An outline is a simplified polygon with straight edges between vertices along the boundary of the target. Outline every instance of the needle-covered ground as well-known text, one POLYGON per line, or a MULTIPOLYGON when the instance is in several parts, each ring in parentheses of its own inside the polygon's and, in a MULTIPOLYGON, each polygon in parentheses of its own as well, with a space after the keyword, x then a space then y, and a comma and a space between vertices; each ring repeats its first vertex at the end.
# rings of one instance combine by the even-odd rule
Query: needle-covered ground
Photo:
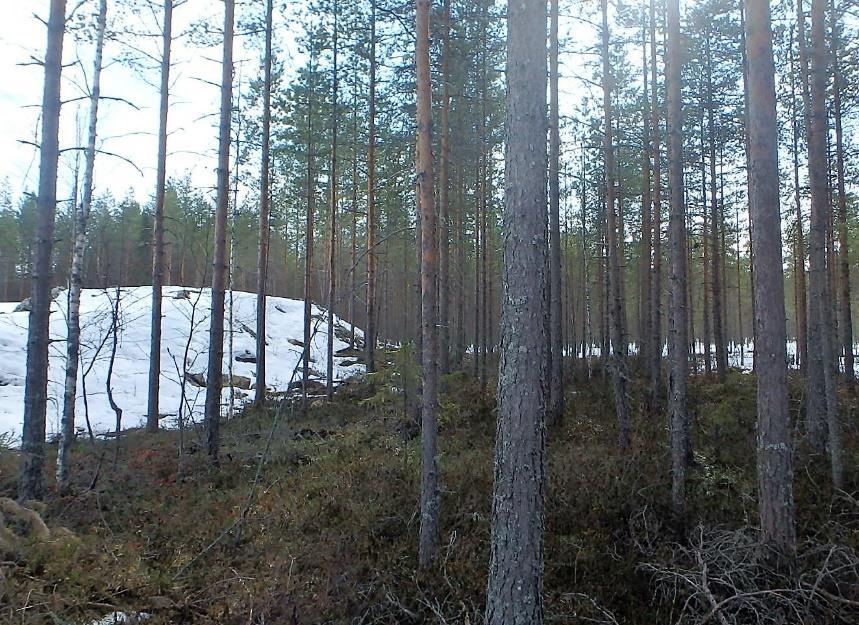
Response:
MULTIPOLYGON (((397 356, 398 363, 374 377, 373 384, 353 382, 342 387, 333 403, 314 402, 307 416, 288 404, 244 412, 226 425, 220 468, 209 467, 198 430, 130 433, 115 441, 81 442, 74 454, 75 495, 67 497, 50 496, 41 515, 49 534, 23 539, 16 552, 0 556, 0 623, 87 623, 115 610, 150 613, 149 623, 480 623, 484 599, 490 530, 494 420, 492 400, 470 378, 457 374, 446 377, 440 420, 440 460, 442 475, 441 549, 436 570, 417 572, 419 444, 408 409, 415 368, 397 356)), ((547 623, 795 623, 805 610, 808 623, 851 623, 859 619, 859 573, 854 550, 859 542, 859 506, 850 494, 835 495, 828 485, 826 460, 798 445, 796 491, 800 552, 793 570, 771 569, 755 545, 754 375, 732 373, 725 384, 697 378, 692 387, 694 455, 689 473, 689 523, 682 529, 670 519, 666 417, 637 408, 631 450, 618 452, 609 384, 600 376, 571 380, 564 423, 549 432, 545 597, 547 623), (722 606, 712 615, 712 599, 722 606)), ((15 451, 0 454, 0 495, 14 497, 15 451)), ((856 491, 857 439, 851 425, 847 437, 849 491, 856 491)), ((843 392, 845 415, 855 407, 853 394, 843 392)), ((791 408, 798 410, 802 389, 794 384, 791 408)))

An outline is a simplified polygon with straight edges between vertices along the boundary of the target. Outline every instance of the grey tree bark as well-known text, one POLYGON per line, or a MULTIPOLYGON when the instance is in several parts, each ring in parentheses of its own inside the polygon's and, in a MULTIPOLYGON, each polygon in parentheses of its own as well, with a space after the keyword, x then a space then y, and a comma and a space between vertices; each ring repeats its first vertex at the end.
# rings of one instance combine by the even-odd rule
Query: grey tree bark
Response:
POLYGON ((270 191, 270 137, 271 115, 272 65, 273 0, 267 0, 266 16, 263 98, 262 142, 260 182, 260 210, 257 272, 256 337, 256 385, 254 403, 259 406, 265 401, 266 392, 266 296, 268 269, 269 241, 270 191))
POLYGON ((216 208, 212 279, 208 361, 205 404, 205 417, 207 436, 207 452, 212 463, 217 465, 219 461, 220 439, 220 414, 222 385, 225 296, 227 273, 227 217, 229 201, 229 168, 231 129, 233 54, 235 0, 225 0, 220 110, 216 208))
MULTIPOLYGON (((748 111, 749 90, 748 67, 745 38, 745 4, 740 4, 741 48, 741 54, 743 85, 743 100, 745 105, 743 109, 743 117, 744 125, 747 129, 749 124, 748 111)), ((754 290, 754 253, 753 246, 749 245, 749 252, 750 259, 749 266, 752 306, 751 314, 752 322, 752 345, 756 343, 756 327, 753 320, 756 316, 754 290)), ((750 243, 754 237, 754 224, 751 217, 748 221, 748 236, 750 243)), ((748 133, 744 132, 744 149, 748 163, 749 154, 748 133)), ((751 188, 750 173, 747 166, 746 173, 747 186, 751 188)), ((756 371, 756 360, 752 356, 752 371, 756 371)))
MULTIPOLYGON (((811 8, 810 95, 810 115, 807 121, 809 174, 811 190, 810 272, 810 326, 815 328, 815 346, 809 345, 810 363, 823 369, 823 395, 833 486, 841 488, 843 480, 840 415, 835 385, 836 361, 833 351, 832 299, 827 272, 827 234, 830 210, 828 189, 826 92, 827 80, 827 56, 825 34, 825 0, 812 0, 811 8)), ((818 390, 809 372, 809 395, 818 390)), ((821 420, 816 416, 810 420, 821 420)), ((820 408, 819 402, 814 408, 820 408)))
POLYGON ((546 3, 534 0, 508 4, 505 200, 503 215, 503 281, 501 321, 501 354, 498 387, 498 416, 495 455, 491 545, 485 620, 486 625, 542 625, 544 615, 542 595, 544 562, 545 500, 545 433, 548 335, 545 321, 548 316, 547 251, 546 142, 538 139, 547 133, 546 86, 546 3))
POLYGON ((83 284, 83 266, 87 240, 87 229, 93 194, 93 185, 102 64, 107 12, 107 0, 99 0, 95 53, 90 98, 90 112, 84 174, 82 201, 80 208, 76 207, 74 241, 69 283, 67 326, 67 343, 63 409, 57 457, 57 488, 62 493, 68 492, 69 484, 69 457, 75 434, 75 407, 80 354, 80 303, 83 284))
POLYGON ((327 340, 326 389, 326 397, 330 402, 333 398, 334 388, 334 307, 336 295, 337 217, 338 190, 337 183, 337 158, 339 115, 338 52, 338 18, 339 8, 337 0, 333 2, 333 44, 332 53, 333 57, 332 74, 332 111, 331 126, 332 134, 331 157, 329 176, 330 194, 329 216, 328 249, 327 340))
POLYGON ((450 178, 449 170, 450 156, 450 125, 449 121, 450 99, 450 57, 451 53, 450 34, 450 0, 444 0, 442 18, 442 90, 440 142, 439 187, 439 303, 438 311, 439 319, 439 369, 442 374, 448 373, 450 366, 450 271, 449 267, 450 249, 450 178))
POLYGON ((492 195, 491 159, 487 128, 489 107, 488 60, 489 53, 487 32, 489 19, 487 2, 481 2, 481 24, 480 43, 481 73, 480 104, 481 108, 480 137, 482 170, 480 174, 481 182, 479 232, 480 248, 481 252, 479 256, 480 267, 479 288, 480 346, 479 350, 481 354, 479 373, 481 390, 486 392, 488 381, 488 364, 491 328, 490 323, 488 290, 490 286, 488 271, 488 257, 491 247, 488 240, 488 221, 489 199, 492 195))
POLYGON ((376 328, 376 233, 375 182, 376 178, 375 165, 376 73, 376 0, 371 0, 370 31, 368 129, 367 170, 368 168, 367 219, 367 284, 365 341, 367 373, 375 372, 376 328))
POLYGON ((604 120, 604 165, 605 169, 606 237, 609 281, 609 316, 611 343, 611 356, 610 365, 617 420, 619 448, 624 449, 629 446, 630 426, 629 402, 627 392, 627 347, 624 324, 621 266, 621 250, 618 233, 618 222, 615 193, 615 164, 613 138, 613 118, 611 98, 612 84, 613 79, 609 54, 608 1, 603 0, 602 5, 603 102, 604 120))
POLYGON ((681 88, 681 52, 679 0, 667 0, 667 48, 666 71, 669 186, 670 192, 669 236, 671 299, 671 315, 669 353, 671 370, 669 384, 672 473, 672 491, 671 498, 674 515, 681 523, 685 512, 685 480, 687 457, 689 453, 689 427, 687 409, 688 343, 687 288, 687 270, 685 204, 683 170, 683 130, 681 88))
POLYGON ((313 120, 313 103, 315 84, 315 60, 316 50, 312 34, 309 43, 310 65, 310 73, 307 92, 307 159, 305 237, 304 296, 302 371, 302 411, 306 417, 309 408, 308 395, 308 386, 310 371, 310 344, 313 338, 312 329, 312 303, 315 206, 316 187, 313 120))
POLYGON ((421 306, 422 366, 423 370, 421 402, 421 516, 419 546, 419 563, 422 568, 433 566, 437 556, 439 537, 439 511, 440 503, 437 446, 438 374, 438 329, 437 325, 438 253, 436 242, 437 217, 435 208, 432 142, 432 114, 429 42, 430 0, 416 0, 416 41, 418 160, 416 170, 420 202, 421 238, 421 306))
POLYGON ((801 112, 797 104, 796 95, 796 69, 793 57, 793 50, 791 50, 790 77, 792 119, 791 123, 792 131, 792 157, 795 217, 794 248, 795 296, 797 338, 797 355, 799 368, 802 373, 807 373, 808 353, 808 333, 806 269, 805 265, 806 253, 803 226, 801 191, 799 173, 799 144, 801 112))
POLYGON ((796 540, 794 518, 792 452, 788 404, 787 378, 786 329, 780 207, 779 201, 778 138, 770 0, 747 0, 745 21, 749 84, 748 119, 750 187, 749 203, 755 225, 754 252, 755 261, 756 333, 755 357, 757 361, 757 431, 758 505, 763 540, 788 556, 794 553, 796 540))
POLYGON ((43 473, 46 426, 49 326, 51 298, 52 255, 56 206, 57 171, 59 154, 60 88, 66 0, 51 0, 47 29, 47 42, 45 60, 45 75, 42 100, 42 115, 36 233, 32 263, 31 309, 29 315, 22 442, 22 455, 18 493, 19 500, 41 499, 43 493, 43 473))
POLYGON ((725 336, 723 306, 724 302, 722 264, 723 252, 721 244, 724 226, 719 208, 717 193, 716 162, 716 144, 717 140, 714 113, 715 108, 712 77, 712 57, 710 53, 710 41, 708 36, 706 46, 708 55, 706 64, 708 101, 707 115, 709 158, 710 222, 710 250, 713 316, 713 334, 715 345, 716 367, 718 381, 724 382, 728 365, 727 346, 725 336))
POLYGON ((164 13, 162 29, 162 48, 158 148, 153 224, 153 253, 151 331, 148 388, 147 417, 146 427, 148 432, 157 431, 160 414, 159 401, 161 364, 162 308, 162 293, 164 281, 165 258, 164 229, 164 205, 166 184, 167 133, 172 36, 172 25, 174 4, 173 0, 164 0, 164 13))
POLYGON ((652 190, 652 199, 653 205, 651 215, 653 226, 652 244, 653 248, 653 282, 651 286, 652 335, 651 344, 651 402, 654 407, 662 404, 664 390, 662 376, 662 272, 663 268, 662 255, 662 190, 660 122, 658 88, 655 0, 650 0, 649 8, 651 91, 651 122, 652 134, 651 138, 653 161, 652 190))
POLYGON ((839 291, 839 308, 840 316, 838 326, 841 333, 841 350, 843 354, 844 372, 847 379, 855 379, 855 361, 853 351, 853 334, 848 233, 848 223, 843 131, 842 114, 842 97, 843 81, 839 45, 841 36, 835 2, 831 0, 831 42, 830 51, 832 62, 832 114, 834 119, 837 205, 838 209, 837 217, 839 291))
MULTIPOLYGON (((812 208, 809 236, 808 306, 807 341, 808 346, 807 381, 808 390, 805 415, 806 419, 805 426, 810 444, 819 451, 823 451, 826 436, 825 428, 827 408, 826 387, 822 355, 820 310, 813 298, 820 295, 821 285, 815 283, 825 271, 821 274, 820 268, 814 269, 820 260, 815 249, 815 212, 812 208)), ((796 9, 798 45, 804 116, 807 142, 811 133, 812 106, 809 82, 810 78, 809 57, 805 23, 806 19, 802 0, 797 0, 796 9)), ((809 143, 809 174, 812 187, 814 182, 811 178, 811 147, 809 143)), ((823 258, 825 263, 825 251, 823 258)))
POLYGON ((645 377, 648 378, 653 374, 651 350, 652 330, 651 326, 653 318, 652 308, 652 248, 653 232, 652 213, 651 168, 652 149, 651 140, 651 114, 648 87, 648 58, 646 14, 642 8, 642 74, 643 80, 642 101, 643 105, 642 116, 642 199, 641 222, 641 249, 639 265, 639 304, 638 327, 639 355, 645 377))
POLYGON ((559 0, 550 0, 549 69, 549 207, 550 214, 549 237, 550 312, 549 317, 550 349, 550 393, 547 417, 549 424, 557 424, 563 419, 564 401, 563 339, 562 334, 563 322, 561 262, 560 209, 560 191, 559 168, 560 155, 559 114, 559 44, 558 37, 559 15, 559 0))

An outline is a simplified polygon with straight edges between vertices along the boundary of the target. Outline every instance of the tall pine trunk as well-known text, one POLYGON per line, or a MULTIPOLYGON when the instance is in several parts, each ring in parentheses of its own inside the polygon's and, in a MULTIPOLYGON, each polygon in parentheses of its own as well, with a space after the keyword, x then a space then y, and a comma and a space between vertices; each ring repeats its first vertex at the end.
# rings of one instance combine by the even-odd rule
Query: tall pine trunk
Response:
POLYGON ((164 211, 166 186, 167 130, 172 39, 173 0, 164 0, 164 13, 162 29, 162 49, 159 118, 158 149, 153 221, 152 282, 152 300, 147 420, 146 427, 148 432, 157 431, 160 415, 159 403, 161 362, 162 303, 165 270, 164 211))
POLYGON ((808 343, 807 333, 808 327, 806 270, 805 264, 806 254, 803 227, 802 204, 799 171, 800 118, 801 114, 797 103, 796 92, 796 69, 791 49, 790 75, 792 122, 792 158, 795 212, 794 249, 795 295, 796 321, 797 354, 798 364, 801 372, 806 373, 808 357, 808 343))
POLYGON ((653 282, 650 290, 652 318, 651 327, 652 331, 651 348, 651 385, 650 389, 651 401, 654 407, 661 405, 664 391, 662 381, 662 271, 662 196, 660 126, 657 73, 657 54, 655 0, 650 0, 649 13, 651 76, 651 116, 652 136, 651 140, 653 160, 652 193, 653 251, 653 282))
POLYGON ((93 184, 103 51, 106 27, 107 0, 100 0, 97 22, 96 46, 90 97, 90 112, 81 208, 75 210, 75 223, 74 242, 69 284, 67 327, 67 347, 63 410, 57 460, 57 485, 60 492, 67 492, 69 484, 69 456, 75 433, 75 410, 80 351, 80 305, 83 282, 83 266, 87 240, 87 229, 93 194, 93 184))
MULTIPOLYGON (((704 133, 704 105, 702 101, 701 132, 701 160, 700 164, 702 181, 701 192, 701 204, 703 224, 701 238, 703 255, 702 262, 702 332, 704 359, 704 370, 706 374, 710 374, 712 370, 712 358, 711 308, 710 295, 712 283, 711 269, 712 265, 710 257, 710 233, 712 228, 707 205, 707 176, 704 133)), ((690 272, 694 272, 694 262, 690 248, 690 272)), ((694 332, 691 332, 692 344, 694 348, 696 338, 694 332)), ((692 231, 690 214, 690 232, 692 231)), ((695 314, 693 309, 690 317, 695 314)))
POLYGON ((667 67, 666 76, 668 127, 668 143, 670 204, 669 225, 671 299, 671 315, 669 353, 671 363, 670 386, 670 413, 672 476, 672 507, 676 519, 682 523, 685 512, 685 478, 687 457, 689 453, 689 424, 687 410, 688 343, 687 294, 687 267, 682 135, 683 131, 681 89, 681 53, 679 0, 667 0, 667 67))
POLYGON ((376 0, 371 0, 370 33, 368 133, 367 168, 368 172, 367 193, 367 272, 365 344, 367 373, 373 373, 376 369, 376 265, 376 228, 375 183, 376 179, 375 160, 376 78, 376 0))
POLYGON ((310 46, 310 68, 307 91, 306 184, 305 247, 304 284, 303 346, 302 359, 302 411, 306 417, 309 408, 308 393, 310 370, 310 359, 311 343, 313 339, 312 323, 313 258, 314 253, 316 188, 313 116, 314 112, 313 103, 315 84, 315 58, 316 50, 311 33, 310 46))
POLYGON ((431 88, 429 42, 430 0, 416 0, 416 48, 418 159, 416 173, 419 188, 421 231, 421 297, 422 375, 421 418, 421 476, 419 562, 423 569, 433 565, 437 556, 439 536, 439 513, 440 501, 437 453, 438 363, 437 291, 438 287, 438 252, 436 244, 437 217, 434 202, 434 178, 433 174, 431 88))
POLYGON ((559 0, 550 0, 549 71, 549 207, 550 212, 549 235, 549 244, 550 310, 549 319, 550 351, 550 393, 547 419, 549 424, 556 424, 562 419, 564 407, 563 368, 563 342, 562 337, 563 315, 561 283, 560 191, 559 168, 560 164, 559 105, 559 43, 558 38, 559 0))
POLYGON ((709 158, 710 223, 710 249, 713 315, 713 334, 715 345, 716 367, 719 382, 725 381, 728 362, 727 349, 724 327, 723 298, 723 272, 721 239, 724 227, 717 197, 716 162, 716 145, 717 141, 714 114, 715 107, 712 76, 712 57, 710 53, 710 41, 708 36, 706 45, 707 51, 707 92, 708 96, 707 115, 709 158))
POLYGON ((450 0, 444 0, 442 20, 442 82, 440 166, 439 171, 439 314, 439 369, 442 374, 448 373, 450 366, 450 272, 449 268, 450 246, 450 124, 449 120, 450 106, 450 0))
POLYGON ((488 47, 487 32, 489 19, 486 0, 481 2, 481 33, 480 37, 481 53, 481 129, 480 133, 482 166, 481 175, 480 221, 478 226, 480 233, 480 285, 479 289, 480 299, 480 353, 482 354, 479 373, 481 391, 486 392, 488 379, 489 333, 488 288, 489 284, 488 269, 488 256, 490 248, 488 244, 488 217, 489 199, 491 195, 491 181, 489 161, 491 157, 487 140, 488 100, 488 47))
MULTIPOLYGON (((756 371, 756 360, 754 356, 754 346, 756 342, 756 325, 753 320, 756 318, 755 297, 754 263, 754 252, 752 243, 754 236, 754 225, 750 210, 748 223, 749 257, 750 287, 751 292, 752 344, 752 371, 756 371)), ((748 65, 745 37, 745 6, 741 3, 740 8, 741 42, 740 46, 743 82, 743 115, 744 127, 747 128, 749 124, 748 111, 749 90, 748 65)), ((750 149, 749 144, 748 133, 744 131, 744 151, 748 162, 750 149)), ((747 166, 746 171, 747 188, 751 187, 750 171, 747 166)))
POLYGON ((647 25, 646 14, 642 8, 642 76, 643 80, 642 101, 643 105, 642 116, 642 199, 641 222, 641 250, 639 264, 639 324, 638 328, 639 356, 645 378, 649 378, 653 372, 651 367, 652 313, 652 241, 653 237, 651 179, 651 160, 652 156, 651 133, 651 114, 648 87, 648 68, 647 25))
POLYGON ((49 329, 52 277, 52 258, 56 204, 57 171, 59 154, 60 86, 66 2, 62 0, 51 0, 47 31, 47 43, 45 59, 45 76, 43 89, 39 181, 37 204, 36 232, 32 262, 31 309, 29 315, 22 442, 21 448, 22 456, 18 494, 20 500, 40 499, 43 494, 43 474, 46 427, 49 329))
POLYGON ((206 384, 205 415, 207 435, 207 452, 211 462, 215 465, 219 464, 222 378, 225 300, 227 273, 227 216, 229 204, 229 179, 232 95, 233 47, 235 0, 225 0, 219 134, 216 210, 212 276, 208 363, 206 384))
POLYGON ((545 432, 548 335, 546 325, 548 316, 546 179, 547 173, 546 141, 538 139, 546 134, 546 2, 530 0, 509 4, 507 27, 507 94, 504 232, 503 301, 501 320, 501 353, 498 390, 498 416, 495 455, 491 542, 485 625, 529 624, 542 625, 544 616, 542 593, 544 561, 545 503, 545 432))
POLYGON ((604 126, 604 149, 606 224, 606 240, 609 282, 609 319, 611 343, 611 356, 610 365, 617 420, 619 448, 624 449, 629 445, 630 427, 630 418, 627 392, 626 339, 624 333, 620 254, 621 250, 618 233, 618 224, 615 193, 615 166, 612 125, 613 119, 611 100, 612 84, 613 80, 609 55, 608 2, 603 0, 602 7, 603 100, 604 126))
MULTIPOLYGON (((827 271, 827 237, 830 209, 828 189, 826 95, 827 73, 827 60, 824 17, 826 0, 812 0, 811 10, 810 99, 810 114, 807 120, 809 173, 811 190, 810 295, 809 364, 822 370, 823 389, 817 388, 820 378, 812 380, 810 370, 808 395, 822 390, 833 484, 837 489, 842 487, 842 468, 839 407, 835 385, 836 361, 833 351, 833 335, 832 302, 827 271), (811 344, 813 333, 815 343, 811 344)), ((821 408, 820 402, 809 404, 809 410, 821 408)), ((823 421, 819 414, 808 417, 813 421, 823 421)))
POLYGON ((835 129, 835 147, 837 206, 838 266, 839 276, 839 307, 840 311, 839 328, 841 332, 841 349, 843 356, 845 376, 849 379, 855 378, 855 370, 853 348, 853 334, 848 236, 848 224, 842 116, 842 91, 843 85, 839 47, 840 40, 839 23, 834 0, 831 0, 831 49, 833 80, 832 89, 832 111, 835 129))
POLYGON ((771 18, 769 0, 747 0, 746 39, 749 83, 748 118, 750 189, 750 207, 755 225, 754 252, 755 260, 756 334, 755 357, 757 361, 757 459, 760 520, 763 540, 789 557, 795 550, 794 505, 792 487, 793 475, 787 383, 786 332, 779 195, 778 138, 771 18))
MULTIPOLYGON (((808 354, 807 375, 808 394, 806 404, 806 432, 812 446, 819 451, 823 451, 826 436, 824 428, 827 409, 826 386, 824 372, 824 362, 822 358, 821 329, 819 313, 820 309, 814 299, 819 293, 820 285, 815 284, 815 279, 819 279, 823 273, 815 268, 819 260, 813 260, 816 231, 814 218, 815 212, 812 206, 809 235, 809 269, 808 273, 809 285, 807 300, 808 304, 807 345, 808 354)), ((798 46, 804 118, 807 142, 811 132, 812 105, 811 101, 809 55, 806 31, 806 19, 802 0, 797 0, 796 10, 798 46)), ((811 148, 809 143, 809 178, 813 188, 814 182, 811 177, 811 148)))
POLYGON ((330 196, 329 214, 328 251, 327 340, 326 379, 326 397, 329 401, 333 399, 334 387, 334 309, 337 282, 336 269, 337 231, 337 205, 338 199, 337 176, 337 158, 339 115, 338 52, 338 1, 334 0, 333 9, 334 14, 333 19, 332 114, 331 125, 332 133, 331 156, 329 176, 330 196))
POLYGON ((266 397, 266 295, 268 272, 270 196, 270 142, 272 71, 273 0, 267 0, 266 9, 266 22, 263 97, 262 144, 260 186, 260 204, 257 279, 256 360, 257 367, 255 397, 254 402, 260 406, 266 397))
POLYGON ((358 119, 358 96, 359 84, 357 78, 353 80, 352 125, 352 173, 351 192, 352 196, 351 209, 351 255, 350 268, 348 274, 350 279, 349 300, 350 338, 349 345, 352 350, 356 349, 356 330, 355 326, 357 322, 356 308, 357 304, 357 277, 358 257, 357 242, 358 212, 358 196, 359 192, 358 175, 358 160, 359 156, 358 147, 359 140, 358 119))

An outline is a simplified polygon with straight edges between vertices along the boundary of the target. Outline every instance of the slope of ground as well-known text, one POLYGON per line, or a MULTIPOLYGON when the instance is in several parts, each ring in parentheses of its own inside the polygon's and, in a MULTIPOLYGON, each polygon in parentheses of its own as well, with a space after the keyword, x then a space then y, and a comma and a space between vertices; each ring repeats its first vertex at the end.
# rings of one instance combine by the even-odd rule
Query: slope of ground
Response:
MULTIPOLYGON (((187 431, 179 453, 179 432, 130 433, 120 441, 81 442, 73 458, 77 496, 51 499, 43 516, 51 528, 68 527, 75 538, 35 544, 24 555, 0 565, 6 584, 0 595, 0 621, 37 625, 60 622, 85 623, 114 609, 152 613, 149 623, 254 624, 380 623, 397 624, 482 622, 489 540, 494 422, 492 402, 471 379, 457 374, 446 378, 440 421, 440 458, 442 477, 442 531, 439 567, 430 573, 417 573, 419 445, 403 408, 409 403, 398 388, 403 372, 387 370, 376 376, 374 389, 356 383, 343 386, 333 404, 315 404, 307 417, 287 406, 247 412, 226 424, 221 469, 211 469, 199 449, 202 432, 187 431)), ((755 559, 754 376, 732 374, 724 385, 699 380, 693 385, 695 452, 688 489, 690 519, 702 522, 680 538, 670 516, 667 437, 662 416, 637 413, 632 449, 618 453, 610 391, 601 375, 572 384, 564 424, 550 431, 545 591, 547 623, 624 623, 630 625, 699 622, 710 609, 707 596, 690 585, 700 581, 699 556, 709 565, 709 592, 725 603, 723 623, 799 623, 776 593, 757 594, 755 583, 778 589, 785 581, 758 576, 748 583, 731 576, 722 550, 711 556, 696 547, 735 541, 734 553, 755 559), (761 620, 741 611, 737 593, 749 593, 761 620)), ((820 625, 859 622, 859 580, 854 551, 859 541, 856 504, 827 488, 826 461, 799 447, 796 486, 802 574, 821 591, 844 598, 824 605, 802 596, 796 604, 820 625), (839 574, 819 573, 828 566, 839 574)), ((0 480, 0 495, 14 495, 14 482, 0 480)), ((765 570, 741 558, 744 573, 765 570)), ((851 431, 846 447, 855 459, 856 441, 851 431)), ((855 463, 851 463, 850 488, 856 488, 855 463)))
MULTIPOLYGON (((206 390, 195 381, 205 380, 209 336, 210 290, 170 286, 164 288, 163 312, 162 367, 160 402, 164 425, 175 426, 181 408, 186 421, 200 417, 206 390)), ((78 384, 77 425, 85 429, 87 417, 96 434, 115 429, 116 416, 107 398, 107 380, 111 362, 113 313, 118 291, 111 289, 84 289, 81 300, 82 353, 78 384)), ((123 287, 119 292, 117 347, 110 386, 116 402, 123 411, 121 428, 139 427, 145 421, 151 318, 151 287, 123 287)), ((28 319, 27 311, 14 312, 18 304, 0 304, 0 435, 21 436, 28 319)), ((296 367, 303 350, 303 302, 279 297, 267 297, 267 384, 272 392, 286 391, 291 381, 302 379, 296 367)), ((224 341, 224 373, 232 371, 237 388, 233 389, 238 406, 251 395, 256 373, 255 356, 256 294, 237 291, 227 295, 226 331, 224 341)), ((67 308, 66 292, 58 291, 51 309, 48 434, 57 432, 62 408, 67 308)), ((327 359, 327 324, 322 320, 323 310, 313 306, 312 377, 324 381, 327 359)), ((354 357, 335 356, 335 379, 341 380, 364 370, 354 357)), ((335 317, 334 353, 349 347, 350 326, 335 317)), ((223 404, 228 404, 231 392, 228 386, 223 391, 223 404)), ((356 341, 363 341, 361 331, 356 329, 356 341)))

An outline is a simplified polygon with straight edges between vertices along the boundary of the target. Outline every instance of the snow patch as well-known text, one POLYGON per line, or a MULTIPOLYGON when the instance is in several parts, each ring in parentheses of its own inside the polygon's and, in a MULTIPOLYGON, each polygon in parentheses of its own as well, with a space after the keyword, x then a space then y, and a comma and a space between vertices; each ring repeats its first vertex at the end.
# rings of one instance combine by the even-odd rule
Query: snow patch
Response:
MULTIPOLYGON (((205 378, 208 354, 208 337, 211 296, 210 290, 171 286, 163 289, 160 405, 163 426, 176 426, 182 394, 182 380, 185 375, 205 378)), ((113 431, 116 417, 108 402, 106 383, 112 344, 112 315, 117 289, 83 289, 81 300, 81 351, 76 410, 76 427, 86 432, 86 413, 95 435, 113 431), (84 404, 84 374, 87 394, 84 404)), ((114 399, 123 411, 122 429, 144 426, 147 399, 152 290, 151 286, 120 288, 118 345, 111 384, 114 399)), ((0 434, 9 434, 17 441, 22 431, 28 319, 28 312, 13 312, 17 303, 0 303, 0 434)), ((301 371, 296 369, 302 354, 304 301, 279 297, 267 297, 266 362, 269 392, 286 392, 295 370, 295 380, 301 380, 301 371)), ((223 370, 225 377, 230 374, 230 341, 232 337, 232 374, 237 383, 248 378, 253 389, 256 381, 256 294, 236 291, 232 295, 232 324, 229 292, 226 307, 223 370)), ((60 293, 51 307, 47 429, 49 436, 58 432, 62 408, 66 342, 67 294, 60 293)), ((323 322, 324 310, 314 305, 312 309, 314 335, 310 345, 311 378, 323 381, 327 365, 327 324, 323 322)), ((185 383, 184 418, 196 420, 202 417, 205 388, 185 383)), ((363 364, 334 355, 334 375, 336 382, 365 371, 363 364)), ((348 347, 349 324, 335 317, 334 352, 348 347)), ((252 399, 253 391, 234 388, 236 406, 252 399)), ((223 389, 222 405, 228 406, 231 388, 223 389)), ((356 328, 356 341, 363 341, 363 333, 356 328)))
POLYGON ((122 612, 116 611, 98 620, 90 622, 89 625, 115 625, 121 623, 126 623, 133 624, 142 622, 149 619, 150 615, 144 612, 129 614, 122 612))

